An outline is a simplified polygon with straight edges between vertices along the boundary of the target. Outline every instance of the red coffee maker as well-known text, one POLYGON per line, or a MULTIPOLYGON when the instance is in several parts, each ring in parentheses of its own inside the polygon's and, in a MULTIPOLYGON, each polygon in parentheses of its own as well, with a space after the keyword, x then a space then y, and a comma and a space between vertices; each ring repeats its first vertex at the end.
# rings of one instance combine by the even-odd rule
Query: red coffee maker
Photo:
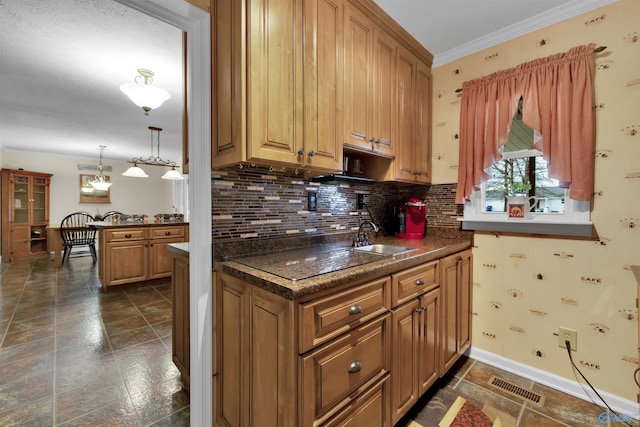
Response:
POLYGON ((424 237, 426 216, 426 205, 421 199, 415 198, 409 198, 400 208, 399 231, 395 233, 395 236, 402 239, 421 239, 424 237))

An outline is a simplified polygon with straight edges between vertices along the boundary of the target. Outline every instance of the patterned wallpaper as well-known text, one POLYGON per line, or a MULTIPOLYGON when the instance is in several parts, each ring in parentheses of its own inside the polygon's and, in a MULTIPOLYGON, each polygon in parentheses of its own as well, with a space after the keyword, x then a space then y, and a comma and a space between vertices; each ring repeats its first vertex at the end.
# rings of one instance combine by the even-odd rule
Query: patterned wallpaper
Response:
POLYGON ((427 202, 427 227, 457 229, 461 228, 456 220, 459 215, 455 200, 455 185, 416 186, 395 183, 357 184, 319 184, 302 175, 297 175, 292 171, 273 171, 261 166, 251 167, 245 166, 228 168, 214 172, 212 182, 212 237, 214 242, 229 242, 255 238, 323 235, 341 233, 353 233, 362 221, 372 218, 379 225, 383 224, 386 205, 396 203, 410 197, 417 197, 427 202), (307 193, 315 193, 317 197, 317 211, 308 211, 307 193), (363 194, 365 209, 356 209, 357 194, 363 194))
POLYGON ((637 107, 640 102, 640 48, 638 20, 640 13, 640 0, 620 0, 609 5, 536 31, 434 69, 434 182, 456 182, 457 142, 453 137, 458 131, 460 97, 454 92, 465 81, 591 42, 608 48, 596 56, 595 97, 594 113, 596 117, 595 188, 591 218, 600 240, 595 241, 476 235, 474 241, 473 347, 575 382, 574 375, 565 349, 558 348, 558 327, 576 329, 578 336, 577 351, 573 353, 574 360, 596 388, 627 400, 634 408, 638 390, 633 377, 638 361, 638 311, 636 307, 637 285, 630 266, 640 264, 640 192, 640 140, 637 107))

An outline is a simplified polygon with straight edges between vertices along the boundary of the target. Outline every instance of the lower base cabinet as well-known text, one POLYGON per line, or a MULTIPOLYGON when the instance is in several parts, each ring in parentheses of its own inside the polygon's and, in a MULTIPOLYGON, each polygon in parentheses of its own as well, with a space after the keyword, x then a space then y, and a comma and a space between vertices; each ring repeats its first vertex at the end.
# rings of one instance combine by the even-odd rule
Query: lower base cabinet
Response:
POLYGON ((467 250, 451 255, 440 260, 440 278, 442 297, 442 319, 440 348, 441 356, 439 372, 444 375, 470 346, 471 342, 472 308, 472 250, 467 250))
POLYGON ((190 388, 190 309, 189 272, 189 257, 186 255, 173 255, 172 286, 172 359, 181 374, 181 381, 188 392, 190 388))
POLYGON ((434 261, 386 276, 326 291, 295 301, 289 300, 227 274, 218 272, 215 284, 216 365, 214 419, 218 425, 238 427, 259 425, 269 427, 349 426, 354 427, 393 426, 444 372, 440 370, 442 363, 441 343, 448 340, 442 335, 457 331, 456 340, 465 338, 456 349, 463 351, 470 342, 470 278, 470 251, 464 251, 461 261, 453 256, 457 263, 455 304, 456 312, 454 328, 443 328, 445 299, 442 288, 454 279, 440 271, 441 261, 434 261))
POLYGON ((98 261, 100 278, 105 291, 111 286, 161 278, 170 277, 172 268, 172 257, 167 248, 168 244, 188 241, 188 224, 169 224, 167 225, 129 226, 99 228, 99 242, 98 261))
POLYGON ((419 297, 412 301, 392 310, 392 347, 394 351, 392 369, 392 400, 392 421, 394 425, 415 404, 422 395, 438 378, 438 347, 437 343, 440 295, 440 289, 436 288, 428 293, 419 297))

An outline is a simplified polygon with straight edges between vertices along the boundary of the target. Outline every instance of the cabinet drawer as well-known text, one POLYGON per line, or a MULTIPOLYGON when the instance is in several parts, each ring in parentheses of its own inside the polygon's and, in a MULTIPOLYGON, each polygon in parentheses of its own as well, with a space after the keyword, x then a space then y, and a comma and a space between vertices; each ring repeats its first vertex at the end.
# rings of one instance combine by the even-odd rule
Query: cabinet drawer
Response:
POLYGON ((372 386, 363 393, 359 395, 343 410, 338 414, 322 425, 328 427, 357 426, 372 426, 389 427, 392 425, 389 418, 388 401, 390 393, 390 383, 389 374, 379 380, 372 386))
POLYGON ((389 371, 390 364, 389 355, 390 346, 389 323, 390 316, 387 314, 362 326, 351 330, 340 337, 301 359, 302 369, 302 390, 304 397, 301 401, 301 408, 303 419, 302 425, 313 425, 314 421, 321 417, 329 410, 334 411, 342 407, 352 400, 365 383, 372 381, 389 371))
POLYGON ((149 238, 152 239, 170 238, 181 237, 185 237, 185 232, 184 227, 180 226, 174 227, 154 227, 150 228, 150 234, 149 238))
POLYGON ((131 229, 106 230, 104 234, 106 242, 126 241, 135 240, 140 240, 146 238, 145 228, 133 228, 131 229))
POLYGON ((390 277, 386 277, 370 282, 300 305, 300 347, 299 351, 301 354, 347 331, 351 328, 362 324, 386 312, 390 307, 390 277))
POLYGON ((395 307, 405 302, 438 286, 437 279, 438 260, 430 263, 425 264, 403 271, 392 276, 391 306, 395 307))

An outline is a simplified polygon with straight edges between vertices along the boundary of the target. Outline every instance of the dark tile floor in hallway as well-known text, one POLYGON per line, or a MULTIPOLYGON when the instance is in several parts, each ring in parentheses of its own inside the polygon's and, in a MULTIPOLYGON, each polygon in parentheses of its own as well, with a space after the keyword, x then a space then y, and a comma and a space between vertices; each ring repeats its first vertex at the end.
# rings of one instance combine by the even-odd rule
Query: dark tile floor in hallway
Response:
POLYGON ((0 267, 0 426, 189 426, 189 397, 181 387, 179 373, 171 361, 171 294, 170 283, 115 289, 102 293, 96 267, 88 256, 71 258, 69 264, 57 270, 48 259, 3 263, 0 267))
MULTIPOLYGON (((117 287, 104 294, 101 289, 96 268, 88 256, 72 258, 68 266, 56 270, 48 259, 0 264, 0 426, 189 426, 189 396, 181 387, 178 371, 171 361, 171 292, 169 282, 154 285, 117 287)), ((448 375, 437 383, 396 427, 408 427, 413 420, 424 427, 435 427, 458 395, 480 408, 489 405, 509 416, 505 427, 590 426, 607 426, 599 420, 601 408, 472 359, 463 358, 448 375), (538 406, 498 390, 486 383, 492 374, 546 397, 544 405, 538 406)))

